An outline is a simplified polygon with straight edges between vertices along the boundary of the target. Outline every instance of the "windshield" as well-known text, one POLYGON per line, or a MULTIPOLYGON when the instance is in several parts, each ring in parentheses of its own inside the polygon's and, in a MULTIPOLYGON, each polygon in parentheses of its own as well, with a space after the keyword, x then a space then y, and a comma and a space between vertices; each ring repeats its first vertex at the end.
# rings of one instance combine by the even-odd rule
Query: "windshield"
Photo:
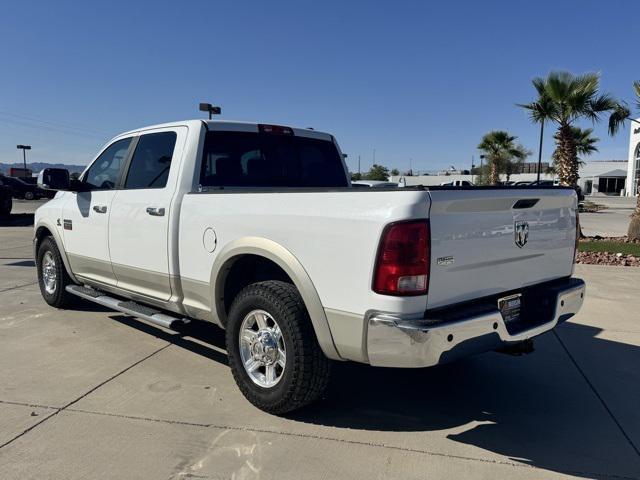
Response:
POLYGON ((329 141, 290 135, 280 135, 260 133, 219 131, 206 133, 200 184, 204 186, 233 187, 348 187, 348 182, 341 157, 334 143, 329 141))

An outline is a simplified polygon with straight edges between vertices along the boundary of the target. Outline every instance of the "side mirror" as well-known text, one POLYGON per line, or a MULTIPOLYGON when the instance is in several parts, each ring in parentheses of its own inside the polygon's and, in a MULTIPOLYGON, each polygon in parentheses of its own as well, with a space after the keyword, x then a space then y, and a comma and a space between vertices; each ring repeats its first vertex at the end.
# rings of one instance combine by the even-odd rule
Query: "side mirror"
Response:
POLYGON ((46 190, 69 191, 70 189, 70 177, 68 169, 54 168, 45 168, 39 173, 37 183, 38 187, 46 190))

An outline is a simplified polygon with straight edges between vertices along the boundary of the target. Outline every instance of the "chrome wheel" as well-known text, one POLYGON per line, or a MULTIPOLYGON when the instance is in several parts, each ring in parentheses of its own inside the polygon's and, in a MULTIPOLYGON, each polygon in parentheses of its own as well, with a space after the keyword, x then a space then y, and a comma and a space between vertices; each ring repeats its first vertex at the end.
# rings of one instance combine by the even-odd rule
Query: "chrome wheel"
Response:
POLYGON ((46 251, 42 258, 42 264, 41 268, 42 272, 42 277, 45 290, 48 294, 54 294, 56 289, 57 283, 57 273, 55 260, 51 251, 46 251))
POLYGON ((282 378, 286 367, 286 350, 282 333, 278 324, 268 312, 261 310, 253 310, 244 317, 239 332, 239 347, 241 359, 246 372, 254 383, 264 388, 270 388, 276 385, 282 378))

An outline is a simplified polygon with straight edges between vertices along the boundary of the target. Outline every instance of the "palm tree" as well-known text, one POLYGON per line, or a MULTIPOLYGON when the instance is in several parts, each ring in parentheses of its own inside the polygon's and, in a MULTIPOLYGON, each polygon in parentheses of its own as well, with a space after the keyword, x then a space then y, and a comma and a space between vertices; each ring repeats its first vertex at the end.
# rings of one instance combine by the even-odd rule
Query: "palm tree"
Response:
POLYGON ((574 136, 571 128, 576 121, 584 118, 595 122, 600 120, 600 116, 604 113, 609 113, 609 132, 612 136, 617 132, 620 123, 617 119, 621 112, 622 105, 609 94, 599 94, 599 74, 591 73, 575 76, 568 72, 552 72, 545 78, 535 78, 532 82, 538 94, 538 99, 528 104, 518 105, 528 110, 532 121, 536 123, 555 122, 558 126, 557 135, 557 160, 556 169, 561 185, 575 186, 579 177, 578 172, 578 154, 574 136))
MULTIPOLYGON (((580 157, 591 155, 593 153, 598 151, 596 144, 600 139, 592 136, 593 132, 591 128, 584 129, 572 126, 571 131, 576 148, 578 165, 581 166, 585 163, 580 157)), ((552 156, 554 163, 558 161, 559 155, 557 147, 552 156)), ((559 136, 557 132, 554 136, 557 144, 559 140, 559 136)))
POLYGON ((499 184, 499 173, 505 169, 506 165, 514 160, 521 160, 527 157, 529 153, 522 145, 515 143, 517 136, 514 136, 505 131, 492 131, 484 135, 480 143, 477 148, 484 152, 484 157, 488 160, 490 167, 490 174, 489 183, 493 185, 499 184))

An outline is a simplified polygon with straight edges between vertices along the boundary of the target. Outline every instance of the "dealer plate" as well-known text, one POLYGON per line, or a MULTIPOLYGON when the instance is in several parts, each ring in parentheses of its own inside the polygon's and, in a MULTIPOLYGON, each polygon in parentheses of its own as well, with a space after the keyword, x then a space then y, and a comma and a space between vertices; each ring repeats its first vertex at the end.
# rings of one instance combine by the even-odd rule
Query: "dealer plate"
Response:
POLYGON ((515 294, 509 296, 498 299, 498 307, 505 323, 517 322, 520 318, 521 306, 521 294, 515 294))

